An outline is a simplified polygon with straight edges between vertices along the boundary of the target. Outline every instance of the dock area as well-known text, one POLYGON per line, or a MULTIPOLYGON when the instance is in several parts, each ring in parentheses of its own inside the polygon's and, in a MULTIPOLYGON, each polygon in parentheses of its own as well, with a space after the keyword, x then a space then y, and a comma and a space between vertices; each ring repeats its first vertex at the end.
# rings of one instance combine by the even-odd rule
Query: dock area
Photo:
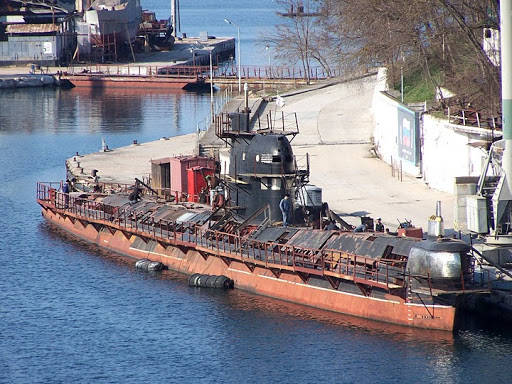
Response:
MULTIPOLYGON (((175 88, 182 88, 189 84, 194 84, 204 82, 203 73, 209 69, 204 66, 209 65, 210 54, 214 65, 235 56, 235 39, 231 37, 217 37, 210 36, 206 39, 191 37, 177 39, 172 49, 167 51, 147 52, 135 53, 135 61, 123 63, 104 63, 100 64, 78 63, 64 67, 58 66, 41 66, 36 64, 0 66, 0 76, 12 78, 28 75, 60 76, 62 79, 71 81, 75 86, 103 86, 107 85, 129 87, 143 82, 144 86, 175 88)), ((16 87, 13 82, 3 82, 3 87, 16 87)), ((37 84, 29 85, 29 82, 24 82, 29 86, 36 86, 37 84)))
MULTIPOLYGON (((0 76, 44 75, 68 81, 74 86, 84 87, 125 88, 141 86, 153 88, 179 89, 208 86, 212 83, 219 87, 237 87, 240 82, 247 83, 251 89, 264 89, 278 87, 287 89, 305 86, 331 80, 341 75, 340 70, 327 73, 321 67, 312 67, 307 74, 300 68, 281 66, 258 66, 246 65, 239 67, 234 65, 235 49, 235 39, 231 37, 219 37, 209 36, 208 39, 193 37, 178 38, 170 50, 134 53, 135 61, 110 63, 76 63, 66 66, 42 66, 37 64, 0 66, 0 76), (210 55, 212 60, 212 73, 210 73, 210 55)), ((3 87, 14 87, 14 83, 4 82, 3 87)))
POLYGON ((145 143, 135 143, 124 147, 83 155, 78 154, 66 160, 66 164, 67 168, 70 173, 69 177, 74 177, 78 180, 92 180, 93 170, 97 170, 97 174, 101 182, 108 183, 133 184, 135 178, 143 179, 149 175, 151 171, 150 160, 170 156, 187 155, 195 152, 197 147, 197 134, 187 134, 145 143))
MULTIPOLYGON (((442 201, 444 217, 447 229, 452 228, 454 195, 433 190, 414 177, 404 176, 402 183, 392 177, 390 167, 372 154, 370 138, 374 121, 371 105, 376 83, 376 75, 371 74, 348 82, 335 82, 282 95, 285 104, 282 108, 272 103, 255 106, 255 101, 250 101, 253 110, 258 109, 262 115, 268 112, 297 112, 300 132, 291 144, 298 159, 309 153, 311 168, 311 183, 323 189, 323 199, 328 202, 330 207, 351 223, 359 224, 359 216, 381 217, 386 227, 393 229, 397 227, 398 221, 411 220, 416 225, 427 229, 427 220, 435 211, 436 201, 442 201)), ((132 183, 135 178, 150 175, 150 160, 159 157, 198 152, 198 135, 192 134, 115 149, 109 152, 84 155, 79 158, 80 170, 73 158, 67 160, 73 174, 90 176, 93 169, 97 169, 100 181, 132 183)), ((212 132, 202 134, 201 144, 215 144, 212 132)), ((242 103, 242 99, 235 99, 227 107, 235 111, 242 103)))
POLYGON ((220 37, 208 36, 208 39, 203 39, 196 37, 184 37, 176 40, 172 49, 168 51, 161 51, 145 53, 137 53, 135 56, 136 59, 134 64, 144 66, 157 66, 162 67, 168 65, 184 65, 188 66, 199 65, 209 65, 209 57, 211 53, 214 65, 224 60, 235 57, 235 38, 231 37, 220 37))

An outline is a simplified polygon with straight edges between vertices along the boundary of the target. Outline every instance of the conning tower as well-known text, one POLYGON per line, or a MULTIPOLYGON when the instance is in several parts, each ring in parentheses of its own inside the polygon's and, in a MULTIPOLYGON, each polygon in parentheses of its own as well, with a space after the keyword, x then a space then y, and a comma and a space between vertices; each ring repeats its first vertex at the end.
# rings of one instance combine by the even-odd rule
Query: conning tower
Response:
MULTIPOLYGON (((297 128, 285 130, 285 116, 281 115, 282 121, 277 124, 281 129, 276 129, 271 125, 263 129, 249 130, 249 113, 242 112, 229 114, 229 119, 217 129, 217 135, 229 145, 219 153, 219 158, 221 171, 220 175, 224 182, 231 207, 236 210, 238 214, 246 219, 265 208, 270 217, 271 221, 281 221, 281 215, 279 207, 280 200, 288 193, 293 202, 296 191, 308 182, 309 174, 308 159, 304 170, 299 168, 290 143, 289 137, 294 137, 298 132, 297 128)), ((263 213, 254 217, 256 219, 263 217, 263 213)))

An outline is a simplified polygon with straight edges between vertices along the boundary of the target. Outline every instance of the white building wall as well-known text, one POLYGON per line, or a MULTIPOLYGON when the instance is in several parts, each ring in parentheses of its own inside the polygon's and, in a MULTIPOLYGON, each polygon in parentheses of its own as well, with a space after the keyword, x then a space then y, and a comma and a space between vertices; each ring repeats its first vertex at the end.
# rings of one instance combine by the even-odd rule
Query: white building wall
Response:
MULTIPOLYGON (((421 153, 418 165, 402 160, 402 169, 404 173, 417 177, 422 176, 426 183, 432 188, 454 194, 454 185, 455 177, 464 176, 479 176, 486 154, 484 149, 469 145, 469 143, 487 138, 488 131, 483 129, 459 126, 450 123, 444 119, 439 119, 427 114, 422 114, 420 120, 422 125, 420 131, 421 153)), ((373 109, 375 118, 374 141, 376 149, 382 160, 391 165, 391 159, 399 163, 398 142, 398 108, 404 107, 401 103, 382 92, 386 90, 386 69, 379 71, 373 102, 373 109)))
POLYGON ((431 115, 424 114, 423 117, 423 145, 422 149, 423 157, 423 177, 426 183, 433 188, 451 193, 454 193, 454 185, 455 177, 466 176, 479 176, 481 172, 483 160, 485 157, 485 153, 484 149, 469 145, 474 139, 472 134, 465 131, 466 127, 450 124, 447 120, 436 118, 431 115))
POLYGON ((378 153, 386 163, 391 164, 391 158, 397 158, 397 136, 396 129, 398 116, 396 107, 387 99, 390 99, 378 91, 374 98, 375 127, 374 132, 374 143, 378 153))
MULTIPOLYGON (((373 108, 375 119, 375 124, 373 137, 375 146, 378 153, 382 160, 389 164, 393 161, 397 167, 400 163, 398 143, 398 109, 404 107, 404 105, 384 93, 387 89, 386 84, 386 69, 379 69, 375 91, 373 101, 373 108)), ((420 175, 420 166, 411 162, 402 160, 402 168, 403 172, 416 176, 420 175)))

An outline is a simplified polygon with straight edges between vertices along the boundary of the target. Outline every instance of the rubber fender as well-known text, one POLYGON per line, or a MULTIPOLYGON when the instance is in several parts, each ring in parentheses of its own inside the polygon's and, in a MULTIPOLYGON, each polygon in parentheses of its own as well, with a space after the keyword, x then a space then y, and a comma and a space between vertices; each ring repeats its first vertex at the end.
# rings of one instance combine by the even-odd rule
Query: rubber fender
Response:
POLYGON ((202 275, 204 274, 200 275, 197 281, 197 286, 203 288, 207 288, 206 282, 209 277, 209 275, 202 275))
POLYGON ((148 267, 150 263, 150 260, 146 259, 141 259, 136 262, 135 265, 136 268, 144 271, 148 271, 148 267))
POLYGON ((188 285, 194 287, 209 288, 230 289, 234 289, 234 281, 231 279, 225 276, 210 275, 204 274, 195 273, 188 278, 188 285))
POLYGON ((234 281, 231 279, 225 276, 217 276, 215 282, 215 288, 232 289, 234 288, 234 281))
POLYGON ((217 277, 215 281, 215 288, 224 288, 224 284, 227 279, 227 277, 223 276, 217 276, 217 277))
POLYGON ((215 288, 215 282, 218 276, 214 275, 210 275, 206 280, 206 282, 205 283, 207 288, 215 288))
POLYGON ((197 282, 197 280, 200 275, 199 273, 194 273, 196 274, 192 274, 188 279, 188 282, 189 286, 195 287, 197 282))
POLYGON ((164 269, 164 265, 160 262, 154 261, 152 261, 148 263, 147 270, 150 271, 160 271, 164 269))
POLYGON ((229 278, 228 277, 224 284, 224 288, 227 289, 234 289, 234 280, 233 280, 229 278))
POLYGON ((199 280, 201 276, 201 274, 197 274, 197 275, 193 281, 193 283, 195 287, 199 287, 199 280))

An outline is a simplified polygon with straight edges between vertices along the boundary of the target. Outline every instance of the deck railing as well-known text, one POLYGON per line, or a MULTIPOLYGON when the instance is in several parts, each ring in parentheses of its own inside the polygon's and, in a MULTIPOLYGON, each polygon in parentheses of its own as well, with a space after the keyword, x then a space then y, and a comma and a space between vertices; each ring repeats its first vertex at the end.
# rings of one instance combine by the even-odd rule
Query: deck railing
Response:
POLYGON ((116 207, 92 200, 73 196, 58 190, 61 183, 37 183, 37 199, 43 204, 68 213, 76 217, 90 220, 152 238, 171 241, 181 245, 205 248, 213 253, 255 264, 314 275, 337 277, 384 289, 403 288, 405 283, 405 264, 395 260, 378 260, 333 249, 318 249, 258 240, 236 234, 203 228, 192 223, 179 223, 175 221, 163 220, 155 221, 145 210, 137 211, 137 207, 130 204, 116 207))

